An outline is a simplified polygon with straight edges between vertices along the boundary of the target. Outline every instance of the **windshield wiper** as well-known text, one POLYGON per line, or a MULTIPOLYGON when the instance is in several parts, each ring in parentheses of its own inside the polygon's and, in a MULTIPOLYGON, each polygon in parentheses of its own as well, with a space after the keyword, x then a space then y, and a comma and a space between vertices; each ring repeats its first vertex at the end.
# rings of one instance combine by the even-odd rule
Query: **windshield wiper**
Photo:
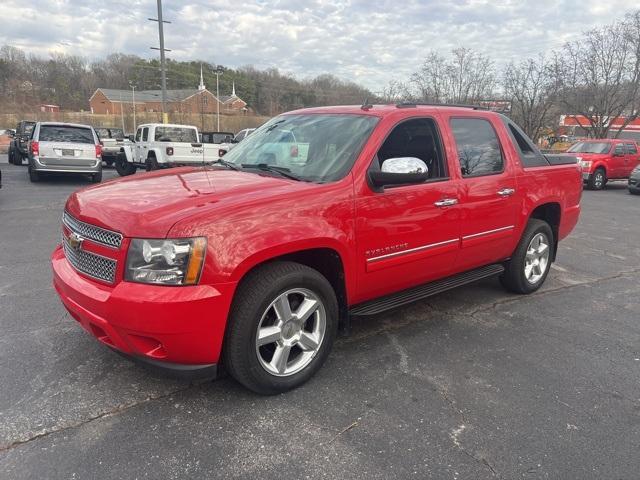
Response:
POLYGON ((298 181, 307 181, 291 173, 290 169, 285 167, 281 167, 265 164, 267 163, 260 163, 256 164, 241 164, 242 168, 257 169, 264 171, 273 172, 278 174, 286 178, 298 181))
POLYGON ((240 171, 240 168, 233 163, 220 158, 210 163, 212 164, 211 165, 219 164, 236 171, 240 171))

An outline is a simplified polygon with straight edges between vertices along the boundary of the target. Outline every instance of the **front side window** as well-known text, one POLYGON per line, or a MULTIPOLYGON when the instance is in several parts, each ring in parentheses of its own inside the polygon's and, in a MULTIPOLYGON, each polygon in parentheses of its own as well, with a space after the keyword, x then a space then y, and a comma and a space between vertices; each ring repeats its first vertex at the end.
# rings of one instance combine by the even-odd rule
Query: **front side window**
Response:
POLYGON ((38 140, 41 142, 57 142, 94 144, 94 138, 92 130, 89 128, 55 125, 41 125, 38 140))
POLYGON ((171 127, 158 126, 156 128, 154 137, 155 141, 165 142, 188 143, 198 143, 198 137, 195 128, 171 127))
POLYGON ((624 149, 623 144, 619 144, 617 145, 616 146, 614 152, 615 155, 624 155, 624 149))
POLYGON ((148 140, 149 127, 144 127, 142 133, 142 141, 145 142, 148 140))
POLYGON ((271 120, 248 136, 224 157, 229 162, 249 167, 262 165, 285 169, 301 179, 316 182, 326 182, 340 180, 350 171, 359 153, 378 122, 378 118, 370 115, 346 114, 299 114, 297 115, 282 115, 271 120))
POLYGON ((504 171, 504 162, 499 141, 495 132, 490 122, 484 119, 470 118, 453 118, 450 123, 455 139, 462 176, 467 177, 495 174, 504 171))
POLYGON ((387 137, 377 153, 377 165, 373 164, 373 168, 381 168, 385 160, 392 158, 412 157, 422 160, 428 168, 428 180, 447 178, 446 164, 441 146, 440 136, 433 119, 427 118, 415 118, 403 122, 396 126, 387 137))
POLYGON ((142 132, 142 128, 138 128, 135 138, 136 142, 139 142, 141 139, 142 132))

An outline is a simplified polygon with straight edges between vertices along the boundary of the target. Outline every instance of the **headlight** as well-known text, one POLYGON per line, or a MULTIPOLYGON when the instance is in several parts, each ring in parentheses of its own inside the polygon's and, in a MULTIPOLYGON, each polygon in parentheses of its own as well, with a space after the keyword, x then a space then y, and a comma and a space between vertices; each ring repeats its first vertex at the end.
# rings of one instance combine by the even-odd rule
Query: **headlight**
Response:
POLYGON ((168 285, 194 285, 198 283, 204 260, 206 248, 206 239, 201 237, 186 239, 133 239, 129 247, 126 264, 125 279, 133 282, 168 285))
POLYGON ((591 167, 592 162, 588 160, 580 160, 580 163, 581 167, 586 168, 588 168, 587 169, 591 167))

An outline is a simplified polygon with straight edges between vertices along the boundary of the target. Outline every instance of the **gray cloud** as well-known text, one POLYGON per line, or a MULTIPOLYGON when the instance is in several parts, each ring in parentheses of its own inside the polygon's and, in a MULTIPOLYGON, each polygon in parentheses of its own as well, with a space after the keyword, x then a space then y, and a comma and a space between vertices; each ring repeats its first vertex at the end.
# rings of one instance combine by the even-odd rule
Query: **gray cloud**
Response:
MULTIPOLYGON (((445 52, 460 46, 471 47, 493 57, 499 65, 511 60, 556 48, 566 41, 576 38, 582 31, 614 20, 637 6, 636 0, 585 0, 579 3, 568 0, 506 0, 501 2, 484 0, 307 0, 264 0, 240 2, 230 0, 164 1, 165 18, 173 23, 166 26, 166 45, 172 58, 183 60, 198 59, 233 67, 251 64, 259 68, 276 67, 302 78, 328 72, 378 90, 391 79, 404 79, 415 70, 428 50, 435 49, 445 52)), ((20 21, 4 22, 0 35, 0 44, 11 44, 32 53, 44 55, 59 52, 99 57, 116 51, 150 57, 158 54, 148 48, 158 43, 156 25, 146 19, 157 16, 153 0, 123 1, 70 0, 57 2, 30 0, 4 0, 3 11, 16 9, 22 12, 20 21)))

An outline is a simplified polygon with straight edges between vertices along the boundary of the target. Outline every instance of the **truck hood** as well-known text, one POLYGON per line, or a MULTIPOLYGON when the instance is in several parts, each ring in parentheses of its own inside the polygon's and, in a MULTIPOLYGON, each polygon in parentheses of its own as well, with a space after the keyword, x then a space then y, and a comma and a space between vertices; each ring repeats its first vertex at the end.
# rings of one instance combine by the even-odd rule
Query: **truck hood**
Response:
POLYGON ((75 192, 69 198, 65 208, 72 215, 82 221, 120 232, 126 237, 164 238, 175 223, 191 215, 235 204, 265 200, 270 197, 312 187, 313 184, 305 183, 253 172, 183 167, 156 172, 135 175, 107 182, 75 192))

